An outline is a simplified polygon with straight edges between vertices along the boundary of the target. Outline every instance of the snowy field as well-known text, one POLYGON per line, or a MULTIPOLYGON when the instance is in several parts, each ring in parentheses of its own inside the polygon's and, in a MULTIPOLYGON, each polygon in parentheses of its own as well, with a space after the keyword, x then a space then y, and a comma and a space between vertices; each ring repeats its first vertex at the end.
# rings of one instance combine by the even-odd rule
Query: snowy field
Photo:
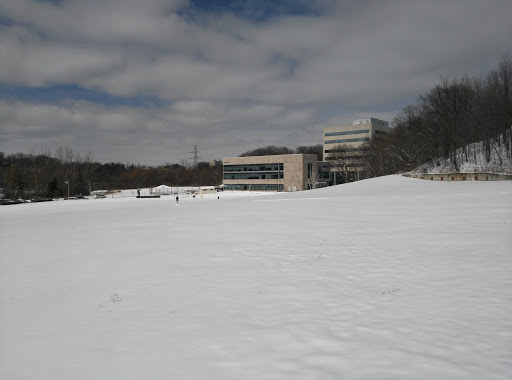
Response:
POLYGON ((512 182, 437 182, 390 176, 320 190, 249 197, 234 193, 181 198, 178 206, 172 196, 150 199, 122 198, 63 201, 0 207, 0 379, 106 379, 506 379, 512 372, 512 182))

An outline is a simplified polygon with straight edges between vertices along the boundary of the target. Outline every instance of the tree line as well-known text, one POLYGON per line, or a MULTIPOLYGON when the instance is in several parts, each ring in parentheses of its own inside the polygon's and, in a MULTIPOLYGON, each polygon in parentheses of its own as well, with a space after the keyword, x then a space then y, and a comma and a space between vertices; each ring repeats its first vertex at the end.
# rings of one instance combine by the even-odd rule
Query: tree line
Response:
MULTIPOLYGON (((81 154, 68 147, 60 147, 52 152, 34 153, 28 154, 18 153, 10 155, 0 152, 0 187, 5 198, 46 198, 67 196, 68 184, 70 195, 88 195, 90 190, 105 190, 153 187, 163 184, 176 187, 189 186, 219 185, 223 182, 222 165, 220 161, 215 161, 213 165, 207 162, 200 162, 194 167, 183 161, 179 164, 166 164, 154 167, 131 164, 125 164, 118 162, 100 163, 93 160, 92 154, 81 154)), ((240 156, 301 153, 317 154, 321 161, 322 144, 314 146, 301 146, 294 150, 283 147, 269 146, 244 153, 240 156)))
MULTIPOLYGON (((406 106, 394 119, 395 128, 387 135, 374 137, 357 150, 365 152, 356 157, 350 147, 340 148, 334 163, 344 173, 346 181, 353 179, 354 158, 360 170, 361 178, 386 175, 410 170, 434 159, 443 158, 449 160, 456 168, 476 153, 468 147, 471 143, 483 141, 488 162, 492 152, 504 151, 512 159, 512 59, 504 56, 486 76, 474 77, 464 75, 459 78, 443 78, 430 90, 419 96, 415 104, 406 106)), ((33 154, 21 154, 6 155, 0 151, 0 186, 5 197, 58 197, 66 194, 68 180, 71 195, 88 194, 90 188, 103 190, 150 187, 166 184, 170 186, 187 186, 218 185, 222 183, 222 167, 220 163, 212 166, 204 161, 193 168, 185 162, 152 167, 114 162, 103 164, 93 161, 92 154, 82 155, 69 148, 62 147, 52 152, 33 154)), ((303 146, 292 149, 286 147, 270 146, 243 153, 239 156, 275 155, 299 153, 316 154, 320 162, 323 158, 323 144, 303 146)))
POLYGON ((364 169, 367 177, 381 176, 411 170, 429 161, 443 158, 451 162, 457 170, 462 162, 470 160, 477 153, 471 150, 469 144, 483 141, 486 160, 490 161, 492 152, 504 151, 508 157, 512 158, 512 60, 508 57, 503 57, 494 69, 484 76, 474 77, 464 75, 459 78, 443 78, 430 90, 418 98, 417 102, 404 108, 394 119, 395 127, 389 135, 375 138, 365 144, 366 153, 363 160, 364 169))
POLYGON ((219 162, 212 166, 207 162, 200 162, 194 168, 185 162, 178 164, 169 164, 153 167, 115 162, 106 163, 102 164, 93 160, 91 154, 82 155, 69 148, 62 147, 52 152, 33 154, 27 154, 19 153, 7 155, 0 151, 0 187, 5 198, 31 198, 58 197, 67 195, 68 181, 70 195, 88 195, 90 190, 104 190, 153 187, 163 184, 171 186, 190 186, 217 185, 222 183, 222 166, 219 162))
POLYGON ((310 146, 300 146, 294 149, 292 149, 285 147, 281 147, 270 145, 270 146, 258 148, 253 150, 242 153, 239 157, 256 156, 278 155, 293 154, 313 154, 317 155, 318 161, 322 161, 323 157, 323 145, 321 144, 310 146))

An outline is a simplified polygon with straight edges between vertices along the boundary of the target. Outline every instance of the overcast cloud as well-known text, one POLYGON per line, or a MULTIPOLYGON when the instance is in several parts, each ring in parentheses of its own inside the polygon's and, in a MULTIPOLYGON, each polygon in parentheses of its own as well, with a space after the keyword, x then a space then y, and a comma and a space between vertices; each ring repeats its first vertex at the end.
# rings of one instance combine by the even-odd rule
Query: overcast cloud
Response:
POLYGON ((290 147, 322 143, 322 127, 349 123, 353 117, 369 115, 391 121, 394 115, 445 76, 486 74, 504 54, 511 54, 512 2, 503 0, 415 1, 249 1, 235 8, 230 1, 140 0, 3 0, 0 4, 0 150, 8 154, 53 149, 59 146, 68 146, 82 153, 92 152, 96 160, 130 162, 153 165, 187 159, 196 144, 204 160, 237 155, 247 150, 271 144, 290 147))

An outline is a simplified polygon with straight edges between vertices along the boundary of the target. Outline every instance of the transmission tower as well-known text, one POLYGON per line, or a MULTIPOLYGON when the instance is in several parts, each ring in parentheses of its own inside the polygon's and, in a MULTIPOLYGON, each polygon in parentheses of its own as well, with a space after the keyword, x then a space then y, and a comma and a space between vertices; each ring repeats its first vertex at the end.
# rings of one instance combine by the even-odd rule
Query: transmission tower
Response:
POLYGON ((188 159, 194 159, 193 164, 193 166, 196 167, 198 163, 198 159, 203 157, 198 156, 198 151, 197 149, 198 145, 194 145, 194 151, 189 153, 193 153, 195 155, 192 157, 188 159))

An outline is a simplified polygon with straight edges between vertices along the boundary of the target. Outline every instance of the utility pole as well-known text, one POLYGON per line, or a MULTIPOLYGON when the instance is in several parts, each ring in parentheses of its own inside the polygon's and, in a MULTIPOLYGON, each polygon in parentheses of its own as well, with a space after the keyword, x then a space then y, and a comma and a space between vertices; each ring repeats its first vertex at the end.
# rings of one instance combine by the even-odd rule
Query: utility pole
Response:
POLYGON ((190 153, 193 153, 194 155, 194 156, 188 159, 193 159, 193 166, 196 167, 198 163, 198 158, 203 158, 199 156, 198 155, 198 151, 197 149, 198 145, 194 145, 194 151, 190 153))

